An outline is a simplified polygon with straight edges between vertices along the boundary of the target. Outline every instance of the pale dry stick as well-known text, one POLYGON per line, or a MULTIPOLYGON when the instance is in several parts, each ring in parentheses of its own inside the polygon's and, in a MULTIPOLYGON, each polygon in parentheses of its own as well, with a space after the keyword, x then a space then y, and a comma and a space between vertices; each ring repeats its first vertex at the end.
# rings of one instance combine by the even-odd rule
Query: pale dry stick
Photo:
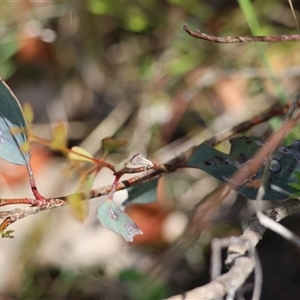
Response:
MULTIPOLYGON (((217 278, 221 275, 221 269, 222 265, 221 258, 221 249, 226 247, 230 244, 231 238, 224 238, 220 239, 218 238, 214 238, 211 243, 212 250, 211 261, 211 282, 217 278)), ((260 299, 261 290, 262 282, 262 271, 260 262, 257 254, 255 248, 251 248, 249 252, 249 257, 253 258, 255 262, 254 271, 255 275, 255 279, 253 295, 252 299, 260 299)), ((228 294, 226 299, 233 299, 237 291, 232 287, 228 294)))
POLYGON ((285 227, 264 215, 261 211, 258 211, 257 214, 258 219, 261 224, 267 228, 278 234, 287 240, 294 243, 297 247, 300 247, 300 238, 293 233, 285 227))
POLYGON ((182 27, 190 36, 204 40, 216 43, 236 43, 257 42, 280 42, 295 41, 299 41, 300 39, 300 35, 298 34, 292 35, 288 35, 266 36, 226 36, 224 37, 212 36, 204 33, 199 30, 192 31, 186 24, 182 27))
MULTIPOLYGON (((211 243, 211 248, 212 252, 211 257, 211 273, 210 280, 212 281, 216 279, 217 277, 221 275, 222 261, 222 248, 228 247, 228 246, 230 242, 230 238, 221 238, 223 239, 218 238, 214 238, 211 243)), ((220 298, 219 298, 215 300, 220 300, 220 298)), ((228 299, 228 294, 227 297, 228 299)))
MULTIPOLYGON (((219 276, 214 280, 207 284, 185 293, 184 296, 180 294, 166 299, 169 300, 198 299, 214 299, 224 297, 231 288, 238 288, 242 285, 253 270, 255 266, 255 262, 253 258, 249 257, 249 253, 257 244, 262 238, 267 228, 261 225, 256 215, 254 215, 250 220, 248 226, 241 237, 231 238, 228 253, 225 263, 232 268, 225 274, 219 276)), ((277 222, 295 213, 300 211, 300 201, 294 199, 290 199, 276 204, 274 207, 266 209, 262 213, 266 216, 277 222)))
MULTIPOLYGON (((215 280, 217 278, 221 275, 221 269, 222 265, 221 258, 221 249, 227 247, 230 243, 231 239, 229 238, 224 238, 220 239, 218 238, 214 238, 211 243, 212 250, 211 261, 211 281, 215 280)), ((254 272, 255 274, 255 279, 253 295, 252 299, 260 299, 261 288, 262 284, 262 271, 261 266, 258 255, 257 254, 255 250, 255 248, 252 248, 250 252, 249 250, 250 257, 254 258, 255 262, 254 272)), ((231 293, 236 294, 236 290, 232 289, 231 293)), ((229 295, 230 300, 232 295, 229 295)))
MULTIPOLYGON (((256 214, 251 217, 251 218, 248 226, 244 232, 242 236, 238 237, 234 242, 229 245, 228 250, 228 255, 225 263, 230 266, 230 265, 234 264, 235 259, 242 255, 245 255, 250 249, 250 243, 254 248, 262 238, 266 230, 265 226, 261 225, 256 214)), ((283 219, 295 213, 300 211, 300 201, 297 199, 289 199, 284 201, 281 201, 275 205, 275 206, 262 211, 262 214, 277 222, 277 223, 283 219)))
POLYGON ((259 257, 255 248, 255 246, 252 250, 254 259, 255 259, 254 274, 254 287, 252 297, 253 300, 260 299, 261 292, 262 288, 263 278, 262 272, 262 268, 259 257))
POLYGON ((223 298, 232 288, 236 289, 243 285, 246 279, 252 271, 254 266, 254 262, 251 258, 242 256, 235 260, 235 264, 227 273, 222 275, 218 277, 214 280, 207 284, 203 286, 187 292, 183 295, 178 295, 168 298, 168 300, 199 299, 214 299, 223 298))
POLYGON ((215 280, 217 277, 221 275, 221 269, 222 265, 221 258, 221 252, 222 248, 228 247, 229 243, 230 242, 228 238, 224 238, 222 239, 218 238, 214 238, 211 242, 212 253, 211 258, 211 277, 210 275, 211 280, 215 280))

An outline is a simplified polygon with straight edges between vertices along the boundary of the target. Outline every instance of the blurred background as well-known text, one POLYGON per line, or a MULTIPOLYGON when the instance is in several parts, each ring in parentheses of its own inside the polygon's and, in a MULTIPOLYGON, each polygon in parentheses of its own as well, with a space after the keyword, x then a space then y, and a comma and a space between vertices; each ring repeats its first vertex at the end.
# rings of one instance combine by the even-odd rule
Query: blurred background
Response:
MULTIPOLYGON (((276 102, 286 103, 292 99, 299 87, 300 63, 299 42, 259 44, 215 44, 190 37, 182 28, 184 24, 215 36, 234 35, 264 35, 297 34, 297 27, 288 1, 253 1, 253 13, 243 10, 236 1, 175 1, 34 1, 0 2, 0 75, 8 84, 22 103, 29 102, 36 113, 33 128, 35 135, 51 140, 51 124, 59 120, 66 122, 68 129, 68 146, 79 145, 93 154, 98 154, 101 138, 112 136, 127 139, 128 145, 110 156, 109 161, 116 164, 138 152, 158 163, 167 161, 177 154, 223 130, 229 128, 262 112, 276 102)), ((14 239, 2 239, 0 250, 0 299, 159 299, 194 288, 209 281, 210 245, 211 238, 239 235, 254 211, 252 203, 233 193, 225 200, 193 246, 172 259, 172 246, 185 227, 195 204, 214 191, 221 184, 200 170, 181 170, 160 180, 157 191, 157 202, 147 205, 133 205, 126 211, 144 232, 131 244, 125 243, 122 238, 102 227, 96 219, 96 209, 104 199, 100 198, 89 201, 89 218, 83 223, 75 219, 68 207, 55 209, 19 221, 9 228, 15 230, 14 239)), ((299 293, 299 269, 293 262, 299 259, 299 250, 268 232, 267 239, 260 244, 263 269, 267 269, 263 292, 264 299, 294 299, 299 293), (285 260, 275 266, 276 255, 267 255, 279 246, 279 255, 286 252, 285 260), (294 267, 292 273, 288 263, 294 267)), ((38 187, 42 194, 49 197, 75 192, 78 185, 78 177, 65 175, 66 161, 64 157, 38 144, 32 144, 32 163, 38 187)), ((0 161, 0 197, 32 197, 25 169, 0 161)), ((246 134, 266 137, 280 126, 281 120, 277 118, 270 122, 256 127, 246 134)), ((111 171, 102 170, 93 186, 100 187, 113 182, 111 171)), ((120 202, 126 198, 126 191, 115 194, 116 200, 120 202)), ((229 142, 223 142, 218 149, 228 151, 229 142)), ((296 128, 286 143, 299 136, 296 128)), ((296 16, 299 20, 299 2, 294 3, 296 16)), ((299 219, 296 215, 290 223, 295 225, 299 219)))

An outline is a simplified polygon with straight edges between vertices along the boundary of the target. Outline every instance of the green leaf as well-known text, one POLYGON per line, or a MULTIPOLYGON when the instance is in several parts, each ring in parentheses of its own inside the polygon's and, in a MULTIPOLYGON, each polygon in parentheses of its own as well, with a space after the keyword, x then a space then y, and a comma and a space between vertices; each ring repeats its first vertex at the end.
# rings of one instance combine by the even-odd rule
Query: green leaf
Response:
MULTIPOLYGON (((255 137, 237 137, 230 140, 232 146, 229 154, 223 153, 206 144, 200 144, 187 163, 189 167, 201 169, 221 181, 227 183, 233 175, 236 172, 246 163, 251 164, 251 159, 255 154, 263 145, 261 138, 255 137)), ((299 152, 300 146, 300 141, 296 141, 289 147, 279 146, 273 157, 270 168, 269 182, 290 193, 294 193, 294 187, 291 183, 299 184, 297 177, 300 172, 299 160, 300 160, 299 152)), ((261 182, 263 171, 263 165, 256 173, 237 189, 239 193, 250 199, 255 199, 261 182)), ((286 194, 272 190, 269 184, 265 191, 264 200, 282 200, 287 198, 286 194)))
POLYGON ((74 152, 70 152, 68 155, 68 158, 71 160, 85 162, 93 162, 93 157, 89 152, 82 148, 77 146, 75 146, 70 149, 74 152))
POLYGON ((295 183, 291 182, 293 183, 288 183, 288 186, 292 187, 297 190, 300 190, 300 183, 295 183))
POLYGON ((138 234, 142 234, 142 232, 129 216, 124 213, 112 200, 107 200, 99 206, 97 212, 97 216, 103 226, 114 231, 119 234, 127 241, 132 242, 134 236, 138 234))
POLYGON ((123 203, 123 205, 128 205, 131 203, 137 203, 144 204, 151 203, 157 201, 156 190, 157 185, 158 183, 158 179, 155 179, 139 185, 135 187, 129 188, 127 189, 128 193, 128 197, 123 203))
POLYGON ((30 158, 30 151, 24 152, 21 150, 21 146, 28 143, 28 138, 26 133, 26 129, 27 125, 23 114, 22 109, 16 97, 10 89, 1 78, 0 81, 0 158, 1 158, 11 163, 26 166, 28 165, 30 158))

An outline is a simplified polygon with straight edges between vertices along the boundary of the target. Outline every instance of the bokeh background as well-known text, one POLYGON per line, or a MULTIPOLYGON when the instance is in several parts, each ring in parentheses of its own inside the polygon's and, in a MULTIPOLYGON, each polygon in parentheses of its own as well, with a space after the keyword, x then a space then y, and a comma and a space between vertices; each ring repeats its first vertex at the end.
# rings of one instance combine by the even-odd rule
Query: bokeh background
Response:
MULTIPOLYGON (((0 2, 0 75, 9 85, 22 103, 29 102, 35 111, 33 130, 40 137, 51 140, 51 124, 61 119, 68 125, 68 146, 79 145, 94 154, 98 154, 101 139, 108 136, 120 137, 128 141, 127 147, 110 155, 109 160, 116 164, 138 151, 156 162, 162 162, 221 131, 261 113, 274 103, 290 101, 299 87, 300 63, 299 42, 259 44, 215 44, 190 37, 182 28, 184 24, 212 35, 268 35, 297 34, 297 27, 288 1, 253 1, 252 9, 243 9, 237 1, 172 1, 34 1, 0 2)), ((164 256, 184 229, 194 205, 216 189, 220 183, 198 170, 181 170, 160 181, 157 191, 157 203, 130 207, 127 212, 144 231, 144 235, 138 236, 133 244, 126 243, 114 233, 102 228, 96 218, 96 208, 104 199, 89 200, 89 218, 83 223, 75 219, 67 206, 21 220, 10 228, 15 230, 14 239, 2 239, 0 250, 0 299, 160 299, 196 287, 209 281, 210 245, 211 238, 239 235, 253 211, 253 204, 234 193, 226 199, 194 246, 172 261, 172 254, 166 262, 164 256)), ((299 250, 270 234, 260 246, 263 268, 267 270, 263 293, 264 299, 294 299, 299 293, 299 269, 294 262, 299 260, 299 250), (287 252, 282 263, 275 256, 287 252)), ((78 184, 77 176, 67 176, 65 170, 67 162, 64 157, 38 144, 32 144, 32 163, 39 189, 44 196, 56 196, 76 191, 78 184)), ((0 197, 31 197, 25 169, 0 161, 0 197)), ((282 121, 276 118, 269 123, 254 128, 247 134, 266 136, 279 127, 282 121)), ((94 184, 95 188, 112 183, 113 177, 109 171, 101 171, 94 184)), ((116 202, 126 199, 126 192, 116 193, 116 202)), ((299 19, 299 3, 294 1, 295 14, 299 19)), ((228 151, 229 142, 220 144, 220 150, 228 151)), ((296 128, 286 143, 299 136, 296 128)), ((295 225, 300 218, 294 217, 290 226, 295 225)))

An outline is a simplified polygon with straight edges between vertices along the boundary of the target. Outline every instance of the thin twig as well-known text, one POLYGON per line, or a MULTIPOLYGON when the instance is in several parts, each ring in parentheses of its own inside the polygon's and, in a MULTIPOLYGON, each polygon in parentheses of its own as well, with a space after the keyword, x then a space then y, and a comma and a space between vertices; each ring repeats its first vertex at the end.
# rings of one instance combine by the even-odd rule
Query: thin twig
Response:
POLYGON ((228 36, 222 37, 212 36, 204 33, 199 30, 192 31, 186 24, 182 27, 190 36, 204 40, 216 43, 236 43, 257 42, 280 42, 295 41, 299 41, 300 39, 300 34, 290 35, 267 36, 228 36))
POLYGON ((289 109, 291 105, 291 103, 289 103, 283 106, 278 103, 276 103, 273 105, 267 110, 259 115, 255 116, 252 118, 235 126, 228 130, 216 134, 212 137, 205 141, 206 144, 208 144, 213 147, 222 142, 239 133, 245 132, 246 131, 254 127, 255 126, 265 122, 269 120, 275 116, 278 116, 285 115, 289 109))

